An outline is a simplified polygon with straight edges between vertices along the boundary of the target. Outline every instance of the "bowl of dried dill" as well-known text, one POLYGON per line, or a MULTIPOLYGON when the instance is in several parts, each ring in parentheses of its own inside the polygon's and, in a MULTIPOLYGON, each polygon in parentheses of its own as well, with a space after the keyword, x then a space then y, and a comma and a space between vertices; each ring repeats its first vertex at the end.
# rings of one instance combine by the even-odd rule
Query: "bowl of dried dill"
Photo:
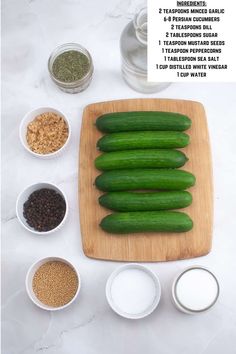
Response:
POLYGON ((51 54, 48 61, 48 68, 50 76, 53 82, 63 91, 69 93, 78 93, 85 90, 89 85, 92 79, 93 73, 93 63, 92 58, 90 54, 87 49, 80 45, 75 43, 66 43, 56 48, 51 54))

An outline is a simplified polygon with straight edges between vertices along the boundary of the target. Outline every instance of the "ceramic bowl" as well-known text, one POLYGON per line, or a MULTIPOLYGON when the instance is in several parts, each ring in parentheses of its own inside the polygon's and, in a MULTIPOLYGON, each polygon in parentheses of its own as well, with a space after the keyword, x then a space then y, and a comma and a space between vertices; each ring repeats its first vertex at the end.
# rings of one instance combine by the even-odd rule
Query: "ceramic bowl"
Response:
POLYGON ((56 157, 61 155, 61 153, 65 150, 68 145, 71 135, 71 128, 69 122, 64 114, 60 111, 50 107, 40 107, 38 108, 33 110, 27 113, 22 120, 20 126, 19 130, 20 140, 22 144, 26 151, 27 151, 33 156, 38 157, 42 159, 48 159, 56 157), (56 151, 52 153, 44 154, 40 154, 35 152, 31 150, 27 142, 26 136, 27 132, 27 128, 28 124, 34 120, 35 118, 41 114, 45 113, 47 112, 52 112, 57 114, 62 117, 65 121, 68 127, 68 137, 65 143, 61 148, 56 151))
POLYGON ((24 228, 32 233, 39 235, 47 235, 52 233, 60 229, 64 224, 67 218, 68 214, 68 204, 67 199, 64 193, 60 188, 55 185, 51 183, 45 182, 41 182, 29 186, 22 191, 19 195, 16 202, 16 214, 19 221, 24 228), (36 230, 29 225, 26 220, 23 214, 23 208, 24 204, 28 199, 31 194, 37 190, 42 189, 42 188, 46 188, 54 190, 58 193, 64 198, 66 205, 66 209, 65 214, 63 219, 59 225, 53 229, 48 231, 43 231, 41 232, 36 230))
POLYGON ((160 282, 156 274, 149 269, 145 266, 138 264, 133 263, 131 264, 127 264, 117 268, 110 276, 107 281, 106 286, 106 297, 109 304, 112 309, 119 315, 128 319, 140 319, 145 317, 151 314, 157 307, 161 297, 161 287, 160 282), (113 282, 118 275, 122 272, 130 269, 133 270, 135 269, 143 271, 153 282, 155 289, 155 294, 153 299, 147 307, 142 312, 132 313, 128 311, 124 311, 116 302, 112 295, 112 286, 113 282))
POLYGON ((31 265, 27 273, 25 283, 27 293, 29 297, 35 305, 36 305, 42 309, 49 311, 54 311, 61 310, 67 307, 73 303, 78 296, 79 293, 81 288, 81 278, 79 273, 75 266, 69 261, 66 259, 58 257, 47 257, 37 261, 31 265), (38 268, 49 261, 60 261, 65 263, 69 265, 76 272, 78 279, 78 287, 76 292, 73 298, 66 304, 62 306, 57 307, 53 307, 45 304, 40 301, 36 296, 33 290, 32 284, 34 275, 38 268))

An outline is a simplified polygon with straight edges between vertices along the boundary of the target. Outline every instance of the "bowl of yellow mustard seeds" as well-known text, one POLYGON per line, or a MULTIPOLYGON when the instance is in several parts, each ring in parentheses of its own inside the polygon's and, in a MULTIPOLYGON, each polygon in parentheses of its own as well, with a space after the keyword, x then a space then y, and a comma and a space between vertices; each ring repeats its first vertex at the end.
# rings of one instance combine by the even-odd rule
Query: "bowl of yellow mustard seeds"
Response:
POLYGON ((37 157, 44 158, 51 158, 55 157, 59 155, 64 151, 67 146, 70 139, 71 131, 69 122, 64 114, 60 111, 56 109, 49 107, 41 107, 31 111, 25 115, 20 125, 20 139, 23 146, 28 152, 37 157))
POLYGON ((64 309, 74 302, 78 295, 81 287, 81 281, 79 273, 73 264, 64 258, 56 257, 46 257, 32 264, 27 273, 26 278, 26 290, 28 295, 35 305, 45 310, 52 311, 64 309))

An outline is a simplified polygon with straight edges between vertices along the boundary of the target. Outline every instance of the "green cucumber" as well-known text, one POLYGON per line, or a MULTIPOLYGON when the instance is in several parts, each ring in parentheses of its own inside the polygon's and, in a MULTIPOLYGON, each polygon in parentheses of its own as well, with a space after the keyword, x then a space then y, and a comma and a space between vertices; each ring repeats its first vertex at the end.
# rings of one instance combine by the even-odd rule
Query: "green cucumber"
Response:
POLYGON ((191 125, 191 120, 185 115, 177 113, 171 112, 147 111, 132 111, 130 112, 122 112, 108 113, 101 116, 96 119, 96 125, 99 130, 103 132, 110 133, 128 131, 151 131, 155 130, 164 131, 183 131, 188 129, 191 125))
POLYGON ((176 168, 180 167, 184 165, 188 159, 182 151, 167 149, 153 149, 151 150, 148 149, 144 150, 140 150, 120 151, 105 153, 102 154, 95 159, 95 165, 97 169, 102 170, 108 170, 123 169, 130 168, 128 169, 141 168, 176 168))
POLYGON ((192 229, 193 223, 190 217, 186 214, 181 212, 171 211, 146 211, 144 212, 135 212, 119 213, 111 214, 107 216, 101 221, 100 226, 104 231, 111 233, 119 234, 123 234, 143 232, 186 232, 192 229))
POLYGON ((172 191, 168 192, 151 192, 147 193, 127 192, 111 192, 100 196, 99 201, 100 205, 107 208, 112 210, 124 212, 131 211, 149 211, 166 210, 183 208, 189 206, 192 202, 192 196, 189 192, 185 191, 172 191))
POLYGON ((97 144, 97 148, 102 151, 107 152, 118 151, 122 150, 143 149, 168 148, 181 148, 186 147, 189 143, 190 139, 188 135, 182 132, 168 131, 135 131, 130 132, 126 132, 114 133, 105 135, 98 140, 97 144))
POLYGON ((117 170, 107 171, 98 176, 95 181, 97 188, 103 191, 117 191, 142 190, 183 190, 189 188, 195 184, 195 177, 190 173, 182 170, 166 169, 135 169, 131 170, 117 170))

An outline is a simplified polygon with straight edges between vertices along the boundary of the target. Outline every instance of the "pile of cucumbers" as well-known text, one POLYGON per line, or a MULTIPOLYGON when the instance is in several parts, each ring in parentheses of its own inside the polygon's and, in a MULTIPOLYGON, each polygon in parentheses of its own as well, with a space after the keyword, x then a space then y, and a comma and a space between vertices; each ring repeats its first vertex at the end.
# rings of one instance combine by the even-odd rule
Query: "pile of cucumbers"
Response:
POLYGON ((186 189, 194 185, 195 181, 194 175, 186 171, 178 169, 184 165, 188 159, 184 152, 175 149, 186 147, 190 142, 189 136, 184 131, 190 128, 192 122, 187 116, 177 113, 150 111, 133 111, 131 112, 120 112, 104 114, 96 119, 96 128, 105 134, 97 141, 97 148, 103 153, 95 159, 95 167, 103 172, 95 179, 95 184, 98 189, 107 193, 98 198, 100 205, 116 212, 105 217, 100 224, 101 228, 109 233, 122 234, 141 232, 185 232, 191 230, 193 226, 192 219, 185 213, 174 210, 184 208, 192 204, 192 195, 186 189))

